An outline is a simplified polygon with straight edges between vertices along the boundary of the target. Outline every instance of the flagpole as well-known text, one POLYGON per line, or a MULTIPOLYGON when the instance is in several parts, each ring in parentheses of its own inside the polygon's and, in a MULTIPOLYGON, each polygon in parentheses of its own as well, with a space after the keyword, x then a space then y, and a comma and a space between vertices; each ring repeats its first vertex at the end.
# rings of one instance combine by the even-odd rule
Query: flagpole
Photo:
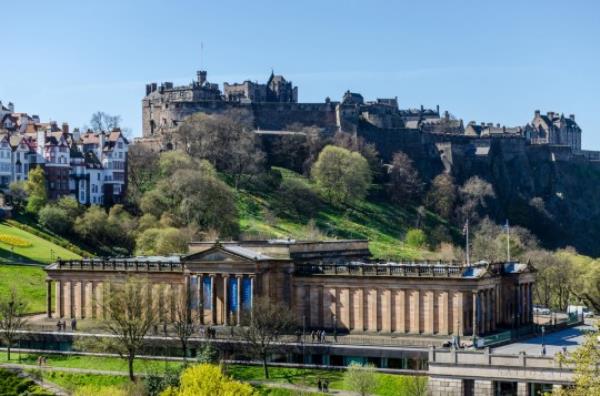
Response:
POLYGON ((466 224, 466 252, 467 266, 470 266, 470 260, 469 241, 469 219, 467 219, 466 224))
POLYGON ((510 226, 507 218, 506 222, 507 240, 507 261, 509 262, 511 261, 510 250, 510 226))

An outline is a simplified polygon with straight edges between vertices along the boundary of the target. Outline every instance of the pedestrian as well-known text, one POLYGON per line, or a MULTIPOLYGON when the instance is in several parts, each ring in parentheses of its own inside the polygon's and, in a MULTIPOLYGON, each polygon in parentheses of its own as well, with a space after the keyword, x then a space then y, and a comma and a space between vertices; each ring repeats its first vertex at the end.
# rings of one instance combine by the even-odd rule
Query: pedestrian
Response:
POLYGON ((324 387, 323 391, 325 392, 329 392, 329 380, 324 380, 324 384, 323 389, 324 387))
POLYGON ((42 364, 42 357, 40 356, 39 355, 36 362, 37 366, 41 366, 42 364))
POLYGON ((155 322, 155 324, 153 324, 153 333, 154 335, 158 335, 158 326, 155 322))
POLYGON ((315 338, 315 334, 314 330, 312 331, 311 332, 311 340, 314 344, 315 338))
POLYGON ((167 323, 165 322, 163 322, 163 331, 165 338, 168 334, 167 327, 167 323))
POLYGON ((57 327, 57 331, 59 331, 60 333, 61 327, 61 323, 60 318, 57 322, 56 327, 57 327))
POLYGON ((319 377, 317 384, 319 392, 322 392, 323 388, 322 387, 322 383, 320 378, 319 377))
POLYGON ((77 326, 77 322, 76 318, 72 318, 71 323, 71 327, 72 331, 76 331, 77 326))

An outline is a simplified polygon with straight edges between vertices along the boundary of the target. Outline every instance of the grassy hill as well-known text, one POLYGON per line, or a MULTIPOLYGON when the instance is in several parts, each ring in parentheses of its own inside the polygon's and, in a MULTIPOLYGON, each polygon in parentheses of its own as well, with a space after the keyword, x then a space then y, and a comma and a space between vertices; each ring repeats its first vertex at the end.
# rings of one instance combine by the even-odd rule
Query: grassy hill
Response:
POLYGON ((6 295, 13 286, 17 291, 28 303, 27 311, 31 313, 38 313, 45 312, 46 308, 46 289, 45 280, 46 276, 41 266, 17 265, 4 265, 0 264, 0 295, 6 295))
MULTIPOLYGON (((427 211, 420 213, 415 207, 394 205, 387 202, 363 200, 344 207, 332 205, 322 200, 313 219, 303 216, 274 215, 278 197, 276 193, 242 191, 238 196, 241 220, 240 225, 246 237, 312 239, 324 238, 331 239, 340 239, 349 238, 369 240, 371 252, 375 258, 388 259, 422 259, 432 256, 426 247, 421 249, 410 246, 403 242, 406 232, 411 228, 417 227, 417 223, 429 235, 433 229, 439 226, 445 227, 449 226, 442 219, 427 211)), ((286 169, 276 168, 281 172, 283 179, 295 179, 316 193, 316 186, 308 178, 286 169)))

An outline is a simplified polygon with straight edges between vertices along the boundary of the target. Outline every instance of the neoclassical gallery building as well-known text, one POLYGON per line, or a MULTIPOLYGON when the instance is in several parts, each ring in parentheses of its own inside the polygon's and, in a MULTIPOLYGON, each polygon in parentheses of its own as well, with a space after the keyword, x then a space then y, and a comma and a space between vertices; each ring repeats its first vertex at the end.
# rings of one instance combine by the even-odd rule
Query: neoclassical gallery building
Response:
MULTIPOLYGON (((129 276, 142 276, 148 279, 152 286, 148 294, 149 304, 162 304, 168 311, 174 307, 173 299, 183 294, 189 302, 189 308, 198 323, 208 325, 238 325, 251 309, 254 299, 261 297, 284 303, 295 313, 300 327, 320 329, 336 329, 355 333, 450 335, 484 335, 502 328, 518 327, 533 322, 532 291, 535 278, 534 270, 530 264, 510 262, 464 264, 435 262, 383 262, 371 260, 367 240, 320 241, 270 240, 234 242, 197 242, 190 244, 190 253, 184 256, 119 258, 109 259, 60 260, 46 267, 47 277, 47 313, 49 317, 103 318, 103 300, 112 282, 124 281, 129 276), (51 301, 54 287, 55 301, 51 301)), ((164 319, 174 318, 175 312, 170 312, 164 319)))

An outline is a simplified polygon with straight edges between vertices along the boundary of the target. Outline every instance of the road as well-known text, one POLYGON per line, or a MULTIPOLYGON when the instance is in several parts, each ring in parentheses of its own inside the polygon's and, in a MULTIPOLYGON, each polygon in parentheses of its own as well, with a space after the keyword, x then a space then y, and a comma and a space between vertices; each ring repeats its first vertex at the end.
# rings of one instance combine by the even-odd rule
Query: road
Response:
MULTIPOLYGON (((582 325, 576 327, 570 328, 553 333, 547 334, 543 337, 543 341, 546 347, 546 355, 554 355, 565 348, 570 352, 574 351, 584 340, 584 332, 596 329, 590 325, 582 325)), ((498 347, 493 349, 494 353, 518 354, 523 351, 528 355, 541 355, 542 351, 542 336, 498 347)))

